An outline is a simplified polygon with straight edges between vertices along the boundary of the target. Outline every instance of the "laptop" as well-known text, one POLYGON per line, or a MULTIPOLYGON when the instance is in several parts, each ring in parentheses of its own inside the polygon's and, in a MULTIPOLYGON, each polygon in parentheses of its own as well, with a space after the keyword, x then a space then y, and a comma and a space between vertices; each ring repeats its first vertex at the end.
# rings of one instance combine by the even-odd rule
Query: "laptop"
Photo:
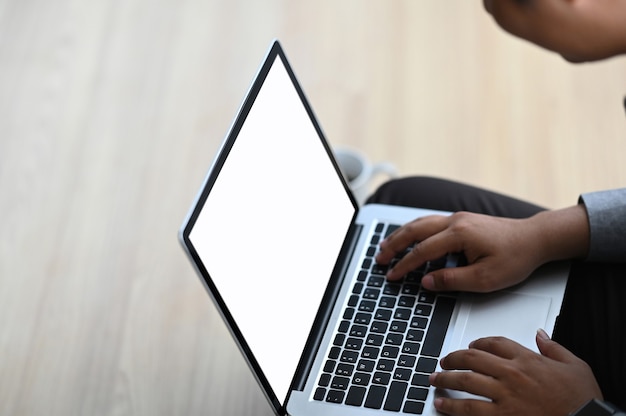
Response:
POLYGON ((401 282, 388 282, 384 277, 385 267, 373 261, 379 242, 396 227, 421 216, 450 213, 375 204, 358 205, 333 156, 333 152, 278 41, 273 41, 178 235, 183 246, 277 416, 436 414, 432 401, 440 394, 456 395, 461 393, 436 391, 428 383, 428 375, 439 368, 439 357, 468 345, 470 341, 483 336, 503 335, 536 350, 534 339, 538 327, 552 333, 561 306, 567 279, 567 268, 558 264, 542 268, 520 286, 491 294, 446 293, 437 294, 422 290, 419 284, 426 267, 457 267, 463 256, 451 254, 407 275, 401 282))

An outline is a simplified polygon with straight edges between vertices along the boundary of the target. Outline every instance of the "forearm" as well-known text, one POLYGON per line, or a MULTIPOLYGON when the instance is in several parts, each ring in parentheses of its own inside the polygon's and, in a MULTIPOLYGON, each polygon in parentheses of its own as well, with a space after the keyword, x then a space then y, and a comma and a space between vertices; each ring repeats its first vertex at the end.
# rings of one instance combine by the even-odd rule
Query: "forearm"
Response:
POLYGON ((528 219, 528 226, 534 231, 530 234, 535 236, 538 255, 541 263, 559 260, 579 258, 585 258, 589 250, 590 233, 588 217, 584 205, 581 204, 558 210, 541 212, 528 219))

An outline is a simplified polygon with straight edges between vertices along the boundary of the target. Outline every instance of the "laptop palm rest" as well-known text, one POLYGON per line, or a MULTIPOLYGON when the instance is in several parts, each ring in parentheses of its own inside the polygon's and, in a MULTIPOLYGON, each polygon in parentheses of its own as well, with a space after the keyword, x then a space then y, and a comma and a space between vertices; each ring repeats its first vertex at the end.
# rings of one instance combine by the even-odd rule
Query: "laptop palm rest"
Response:
POLYGON ((489 294, 472 295, 473 299, 470 305, 470 310, 459 348, 466 348, 470 342, 483 337, 494 336, 501 336, 512 339, 529 349, 536 351, 535 336, 537 329, 545 327, 552 300, 548 297, 510 292, 498 292, 489 294))

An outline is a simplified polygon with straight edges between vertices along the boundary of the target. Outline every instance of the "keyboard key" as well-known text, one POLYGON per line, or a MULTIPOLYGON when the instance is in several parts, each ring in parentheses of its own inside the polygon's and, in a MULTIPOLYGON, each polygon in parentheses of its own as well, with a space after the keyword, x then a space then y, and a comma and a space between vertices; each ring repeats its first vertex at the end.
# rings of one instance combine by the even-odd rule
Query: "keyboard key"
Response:
POLYGON ((363 293, 363 295, 362 295, 364 299, 377 300, 380 294, 380 289, 371 288, 367 288, 363 293))
POLYGON ((365 397, 366 391, 367 391, 365 387, 351 386, 348 392, 345 403, 346 405, 357 406, 361 406, 365 397))
POLYGON ((348 377, 352 376, 352 372, 354 371, 354 365, 350 364, 343 363, 339 363, 336 370, 335 371, 335 375, 336 375, 344 377, 348 377))
POLYGON ((376 363, 372 360, 362 359, 358 361, 357 367, 357 371, 362 372, 371 373, 374 369, 376 363))
POLYGON ((418 296, 418 302, 423 303, 433 304, 435 300, 436 296, 434 293, 430 292, 421 291, 418 296))
POLYGON ((329 390, 327 395, 326 398, 326 402, 339 404, 343 402, 343 399, 345 395, 345 391, 335 390, 329 390))
POLYGON ((410 323, 410 327, 413 329, 425 329, 428 323, 428 319, 421 317, 413 317, 410 323))
POLYGON ((416 298, 412 296, 400 296, 398 303, 398 306, 404 307, 411 308, 415 305, 416 298))
POLYGON ((402 288, 402 294, 407 295, 417 295, 419 291, 419 287, 418 285, 410 284, 405 284, 402 288))
POLYGON ((383 276, 371 276, 368 281, 368 286, 373 287, 382 287, 384 283, 385 279, 383 276))
POLYGON ((353 317, 356 309, 349 307, 344 311, 343 319, 347 320, 351 320, 353 317))
POLYGON ((403 354, 402 356, 401 354, 398 360, 398 366, 412 368, 415 364, 416 360, 416 356, 407 355, 403 354))
POLYGON ((395 361, 394 360, 386 359, 380 359, 377 364, 376 368, 377 370, 390 372, 394 370, 395 365, 395 361))
POLYGON ((396 368, 393 374, 393 378, 394 380, 407 381, 407 382, 411 379, 412 371, 411 369, 405 368, 396 368))
POLYGON ((339 358, 341 352, 341 348, 337 347, 332 347, 329 353, 329 358, 335 360, 339 358))
POLYGON ((348 306, 353 307, 357 306, 357 305, 359 301, 359 296, 357 295, 351 295, 348 302, 348 306))
MULTIPOLYGON (((326 373, 323 373, 320 377, 320 379, 318 385, 324 387, 328 387, 330 383, 331 377, 331 375, 326 373)), ((319 400, 321 400, 324 398, 322 397, 323 398, 319 400)))
POLYGON ((362 325, 356 325, 356 324, 351 327, 349 335, 352 337, 357 337, 364 338, 367 332, 367 327, 362 325))
POLYGON ((372 334, 370 333, 367 337, 366 341, 366 345, 371 346, 382 346, 384 337, 383 336, 383 335, 372 334))
POLYGON ((381 409, 382 405, 386 391, 386 387, 374 385, 369 388, 365 402, 364 406, 368 408, 375 409, 381 409))
POLYGON ((405 333, 407 328, 407 322, 403 321, 397 321, 393 320, 391 324, 389 329, 393 332, 405 333))
POLYGON ((406 340, 409 341, 417 342, 422 341, 424 334, 424 330, 412 329, 406 333, 406 340))
POLYGON ((355 350, 360 350, 363 344, 363 339, 359 338, 353 338, 351 337, 346 340, 345 347, 346 349, 355 350))
POLYGON ((340 361, 346 363, 356 363, 358 359, 358 353, 354 351, 350 351, 346 350, 345 352, 344 350, 341 356, 340 361))
POLYGON ((374 333, 386 333, 389 325, 387 322, 379 321, 374 321, 370 327, 370 331, 374 333))
POLYGON ((431 323, 425 339, 422 354, 427 356, 438 357, 440 353, 451 317, 455 306, 456 301, 454 298, 446 297, 439 297, 435 306, 431 320, 431 323))
POLYGON ((392 297, 386 296, 384 296, 380 298, 378 305, 380 307, 389 308, 393 308, 395 307, 396 299, 392 297))
POLYGON ((326 389, 321 387, 317 388, 314 394, 314 400, 318 401, 322 401, 324 398, 326 394, 326 389))
POLYGON ((375 256, 377 250, 375 246, 369 246, 366 252, 366 256, 369 257, 374 257, 374 254, 375 256))
POLYGON ((424 388, 412 387, 411 387, 407 395, 407 399, 412 400, 414 400, 425 401, 427 397, 429 390, 424 388))
POLYGON ((372 383, 380 385, 388 385, 391 378, 391 373, 383 372, 375 372, 373 376, 372 383))
POLYGON ((362 300, 359 305, 359 311, 362 312, 372 312, 375 310, 376 306, 376 302, 368 300, 362 300))
POLYGON ((405 354, 409 354, 416 355, 419 353, 420 345, 419 343, 411 342, 405 342, 403 346, 402 347, 402 353, 405 354))
POLYGON ((348 387, 350 380, 349 378, 340 376, 337 376, 332 379, 331 385, 331 389, 340 390, 346 390, 348 387))
POLYGON ((384 276, 387 272, 389 268, 389 266, 387 265, 383 265, 376 263, 375 263, 372 268, 371 271, 372 274, 377 275, 384 276))
POLYGON ((375 232, 379 234, 382 233, 383 230, 385 225, 384 223, 377 223, 375 228, 375 232))
POLYGON ((335 368, 336 362, 333 360, 327 360, 324 366, 323 371, 327 373, 333 373, 335 368))
POLYGON ((353 384, 357 385, 368 386, 371 378, 371 374, 369 374, 361 372, 355 372, 354 376, 352 380, 353 384))
POLYGON ((414 374, 411 381, 411 384, 415 386, 429 387, 430 386, 429 379, 429 375, 423 374, 414 374))
POLYGON ((370 347, 370 346, 363 348, 361 355, 362 358, 373 359, 379 358, 378 357, 378 355, 380 351, 380 349, 376 347, 370 347))
POLYGON ((421 284, 421 280, 424 274, 423 271, 418 269, 408 273, 406 276, 404 281, 407 283, 421 284))
POLYGON ((337 334, 336 335, 333 344, 334 345, 340 347, 341 345, 342 347, 345 340, 345 335, 340 333, 339 333, 337 334))
POLYGON ((392 314, 392 310, 380 308, 376 310, 374 317, 375 319, 380 320, 389 321, 391 318, 392 314))
POLYGON ((399 228, 400 228, 400 225, 398 225, 390 224, 387 229, 386 233, 385 234, 385 238, 386 238, 392 233, 399 228))
POLYGON ((368 273, 367 271, 360 271, 357 277, 357 281, 362 282, 363 282, 367 279, 368 273))
POLYGON ((415 371, 429 374, 434 372, 436 368, 438 361, 437 359, 425 357, 420 357, 417 364, 416 369, 415 371))
POLYGON ((412 312, 410 309, 402 308, 397 308, 394 314, 394 319, 407 320, 411 319, 412 312))
POLYGON ((385 295, 389 295, 396 296, 400 293, 400 288, 402 287, 398 284, 396 284, 389 283, 384 286, 383 292, 385 295))
POLYGON ((383 347, 382 351, 381 356, 385 358, 396 358, 398 355, 399 351, 399 347, 397 347, 388 345, 384 347, 383 347))
POLYGON ((415 307, 414 314, 414 315, 423 316, 430 316, 432 310, 432 306, 424 304, 419 304, 415 307))
POLYGON ((346 320, 343 320, 340 324, 337 332, 344 333, 348 332, 349 327, 350 325, 350 321, 346 320))
POLYGON ((384 410, 393 411, 400 411, 408 384, 404 382, 395 381, 391 383, 391 384, 387 398, 385 402, 384 410))
POLYGON ((401 345, 403 341, 403 334, 397 333, 389 333, 386 338, 385 343, 389 345, 401 345))
POLYGON ((360 312, 356 314, 354 321, 357 324, 363 325, 367 325, 370 323, 371 317, 371 313, 360 312))
POLYGON ((368 270, 370 269, 372 264, 372 260, 369 258, 365 258, 362 264, 362 269, 368 270))
POLYGON ((404 406, 402 411, 405 413, 414 414, 422 414, 424 409, 424 403, 420 402, 411 401, 407 401, 404 406))

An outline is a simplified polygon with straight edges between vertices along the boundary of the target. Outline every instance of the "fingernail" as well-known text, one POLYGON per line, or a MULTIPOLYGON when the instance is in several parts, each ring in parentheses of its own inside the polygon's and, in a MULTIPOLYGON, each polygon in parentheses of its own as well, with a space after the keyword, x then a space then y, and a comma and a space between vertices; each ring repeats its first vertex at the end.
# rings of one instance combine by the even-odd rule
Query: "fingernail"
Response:
POLYGON ((537 333, 538 337, 544 340, 550 340, 550 338, 548 334, 541 328, 537 330, 537 333))
POLYGON ((445 368, 445 367, 447 356, 445 356, 440 359, 440 365, 444 370, 445 368))
POLYGON ((441 398, 436 398, 434 401, 434 405, 437 410, 441 410, 443 403, 443 399, 441 398))
POLYGON ((430 373, 429 379, 429 383, 433 386, 439 373, 435 372, 431 374, 430 373))
POLYGON ((432 275, 428 274, 422 278, 422 279, 421 283, 423 287, 429 290, 434 290, 434 279, 432 275))

